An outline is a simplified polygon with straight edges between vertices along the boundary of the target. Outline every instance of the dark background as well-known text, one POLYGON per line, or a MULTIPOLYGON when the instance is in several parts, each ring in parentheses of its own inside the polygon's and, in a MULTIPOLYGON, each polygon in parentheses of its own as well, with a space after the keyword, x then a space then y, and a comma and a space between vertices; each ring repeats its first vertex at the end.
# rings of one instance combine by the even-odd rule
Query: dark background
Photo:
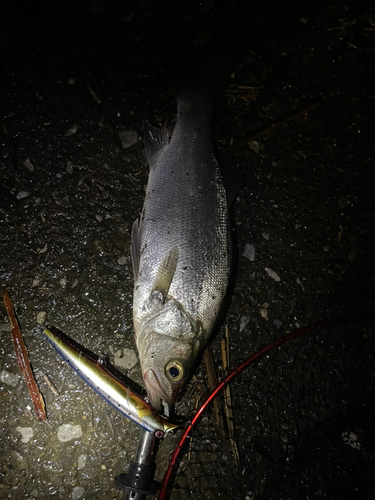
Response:
MULTIPOLYGON (((84 488, 83 498, 125 498, 112 485, 113 476, 126 470, 136 447, 138 431, 86 388, 45 342, 36 314, 44 310, 48 321, 96 353, 113 357, 120 348, 136 352, 132 332, 132 273, 129 252, 131 224, 141 210, 148 169, 143 150, 143 119, 158 125, 174 122, 175 102, 158 57, 185 39, 202 45, 217 37, 230 41, 233 47, 233 73, 219 100, 214 117, 213 139, 227 168, 243 187, 233 209, 237 227, 236 281, 226 320, 231 333, 231 366, 235 366, 258 347, 299 326, 342 315, 357 315, 355 321, 320 332, 270 357, 232 385, 241 468, 236 470, 227 440, 219 440, 212 414, 203 422, 175 483, 171 498, 373 498, 374 441, 372 436, 374 391, 373 330, 357 320, 374 310, 374 105, 375 9, 371 3, 350 1, 314 2, 68 2, 13 2, 4 7, 0 16, 1 106, 0 214, 1 218, 0 259, 1 288, 11 293, 31 360, 46 403, 50 426, 41 426, 27 407, 30 403, 23 379, 15 387, 1 381, 1 496, 12 498, 71 498, 84 488), (83 438, 63 444, 55 437, 60 424, 81 424, 83 438), (121 147, 120 131, 135 130, 140 140, 128 149, 121 147), (248 145, 233 146, 276 123, 282 123, 273 132, 261 134, 248 145), (22 443, 16 427, 32 427, 34 434, 29 443, 22 443), (45 372, 59 389, 60 397, 53 396, 40 375, 45 372), (242 256, 247 244, 255 247, 255 261, 242 256), (87 456, 84 468, 78 466, 80 456, 87 456)), ((205 370, 197 367, 198 382, 191 382, 176 410, 187 417, 205 393, 205 370)), ((1 306, 1 370, 19 374, 4 310, 1 306)), ((159 447, 156 478, 161 479, 176 438, 170 437, 159 447)), ((126 373, 142 386, 139 364, 126 373)), ((221 364, 217 339, 212 345, 217 365, 221 364)))

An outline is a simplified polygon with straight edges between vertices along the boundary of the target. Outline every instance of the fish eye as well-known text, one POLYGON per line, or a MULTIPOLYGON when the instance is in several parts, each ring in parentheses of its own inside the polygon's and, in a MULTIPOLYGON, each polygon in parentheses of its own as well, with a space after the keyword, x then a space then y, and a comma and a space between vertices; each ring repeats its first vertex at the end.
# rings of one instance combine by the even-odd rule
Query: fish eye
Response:
POLYGON ((166 371, 167 376, 171 381, 176 382, 180 381, 183 377, 184 373, 183 365, 178 361, 174 360, 175 361, 171 361, 167 364, 165 369, 166 371))

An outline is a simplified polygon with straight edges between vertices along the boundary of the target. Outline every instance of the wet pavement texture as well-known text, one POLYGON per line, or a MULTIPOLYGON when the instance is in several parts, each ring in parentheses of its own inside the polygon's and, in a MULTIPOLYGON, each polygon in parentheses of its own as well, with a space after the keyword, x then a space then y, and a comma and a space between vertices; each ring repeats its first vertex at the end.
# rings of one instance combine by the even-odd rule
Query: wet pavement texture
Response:
MULTIPOLYGON (((136 383, 143 387, 132 329, 132 272, 129 247, 131 227, 142 208, 148 172, 142 139, 144 117, 157 126, 174 119, 175 100, 161 69, 157 52, 166 51, 183 29, 207 34, 216 23, 235 32, 237 50, 231 79, 218 103, 214 118, 214 141, 226 166, 243 186, 235 203, 235 279, 225 321, 230 330, 230 366, 236 366, 249 354, 295 328, 342 315, 363 315, 374 312, 374 162, 372 109, 374 104, 375 9, 363 2, 319 2, 308 6, 268 2, 253 6, 241 3, 208 5, 143 2, 122 4, 114 1, 76 4, 71 2, 36 8, 19 3, 2 17, 0 55, 2 60, 1 97, 0 267, 2 292, 9 289, 47 411, 48 423, 37 423, 25 381, 18 368, 4 305, 0 304, 0 388, 1 498, 122 499, 126 494, 113 487, 113 478, 130 466, 137 444, 140 430, 97 397, 58 356, 43 336, 43 324, 52 324, 96 354, 106 357, 136 383), (59 393, 54 395, 44 376, 51 381, 59 393), (256 134, 279 122, 273 132, 256 134)), ((228 438, 219 438, 214 415, 208 411, 183 459, 171 493, 171 499, 373 498, 374 485, 374 329, 356 319, 306 336, 267 356, 233 383, 232 394, 240 466, 234 462, 228 438)), ((200 365, 177 406, 178 414, 190 417, 207 394, 205 371, 200 365)), ((156 452, 156 479, 161 480, 177 438, 168 435, 156 452)), ((221 365, 220 342, 223 326, 212 345, 217 366, 221 365)))

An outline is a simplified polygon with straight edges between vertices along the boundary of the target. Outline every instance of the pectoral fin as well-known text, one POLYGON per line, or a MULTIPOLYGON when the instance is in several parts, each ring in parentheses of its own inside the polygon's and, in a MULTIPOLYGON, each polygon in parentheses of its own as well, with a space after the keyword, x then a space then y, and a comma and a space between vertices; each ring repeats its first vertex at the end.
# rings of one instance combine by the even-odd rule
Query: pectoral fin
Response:
POLYGON ((178 262, 179 254, 177 246, 174 246, 170 251, 165 257, 159 267, 153 286, 152 291, 159 291, 163 296, 165 300, 174 277, 178 262))

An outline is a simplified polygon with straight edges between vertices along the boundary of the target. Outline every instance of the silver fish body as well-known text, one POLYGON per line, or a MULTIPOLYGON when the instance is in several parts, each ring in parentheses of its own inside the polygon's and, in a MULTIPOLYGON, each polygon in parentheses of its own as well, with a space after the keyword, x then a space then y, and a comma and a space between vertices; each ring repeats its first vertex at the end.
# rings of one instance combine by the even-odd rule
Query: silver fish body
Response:
POLYGON ((145 148, 150 169, 142 215, 133 225, 131 249, 135 282, 133 304, 133 316, 136 342, 147 392, 154 407, 160 410, 162 402, 173 405, 199 353, 208 341, 226 293, 230 270, 228 215, 227 199, 218 163, 214 157, 211 130, 212 101, 204 94, 193 91, 177 97, 177 121, 170 141, 166 130, 161 130, 145 125, 145 148))
POLYGON ((44 329, 44 334, 50 343, 79 376, 101 397, 123 415, 128 418, 147 431, 155 433, 158 437, 162 437, 166 433, 176 428, 178 425, 169 421, 164 417, 160 415, 139 395, 125 385, 98 361, 82 351, 55 330, 44 329))

